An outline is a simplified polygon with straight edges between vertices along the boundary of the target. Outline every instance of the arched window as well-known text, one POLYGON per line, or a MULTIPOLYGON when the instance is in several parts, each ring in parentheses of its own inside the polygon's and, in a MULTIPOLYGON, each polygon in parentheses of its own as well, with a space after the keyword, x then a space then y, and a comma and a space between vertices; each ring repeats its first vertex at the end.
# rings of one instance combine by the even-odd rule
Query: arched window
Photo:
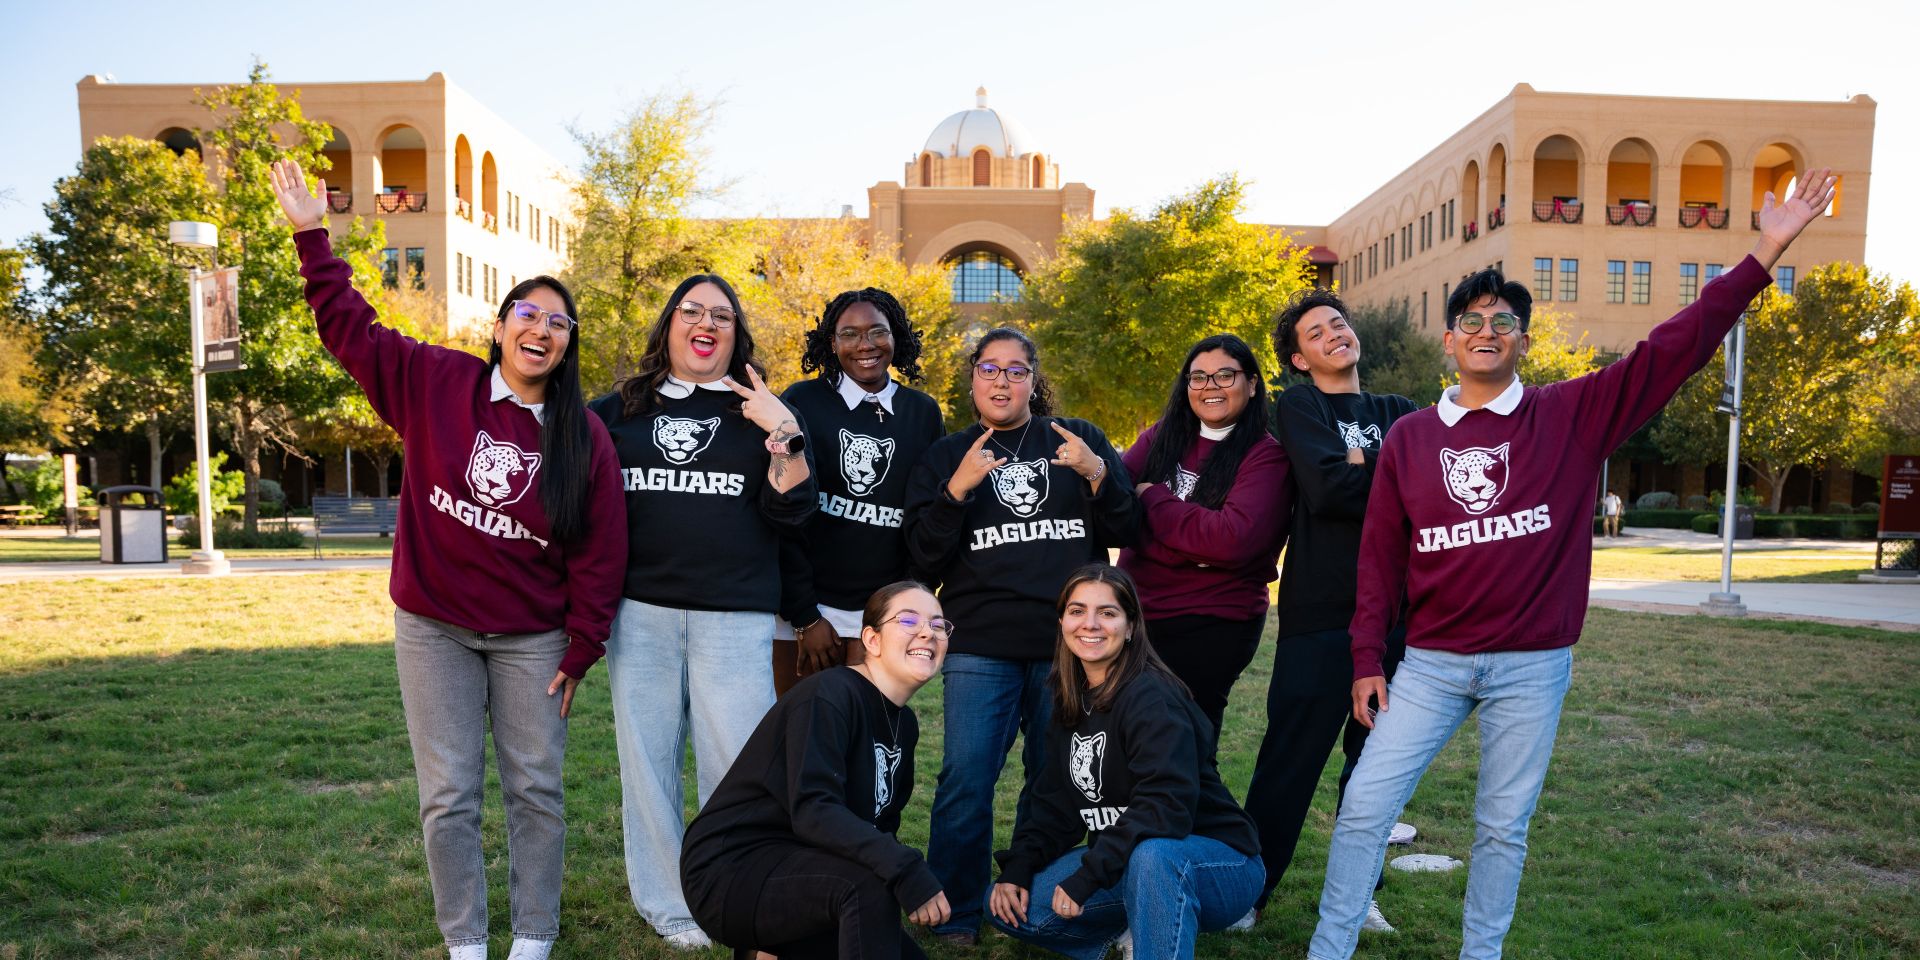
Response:
POLYGON ((990 152, 984 149, 977 149, 973 155, 973 166, 972 185, 976 187, 986 187, 991 186, 992 172, 992 156, 990 152))
POLYGON ((958 303, 1018 302, 1021 298, 1022 281, 1014 262, 1004 255, 990 250, 976 250, 953 257, 948 261, 952 292, 952 301, 958 303))
POLYGON ((932 187, 931 154, 923 152, 920 158, 919 167, 919 178, 921 187, 932 187))
POLYGON ((1038 189, 1046 187, 1046 166, 1043 156, 1036 154, 1032 159, 1031 187, 1038 189))
POLYGON ((464 219, 472 220, 475 192, 473 180, 474 168, 471 144, 463 133, 457 137, 455 155, 455 212, 464 219))
POLYGON ((427 201, 432 189, 424 137, 415 127, 401 125, 390 128, 380 139, 377 145, 379 174, 374 185, 379 192, 375 208, 378 213, 420 212, 427 209, 427 201))
POLYGON ((177 127, 171 127, 156 134, 155 138, 178 156, 189 150, 201 152, 201 146, 196 135, 191 131, 177 127))

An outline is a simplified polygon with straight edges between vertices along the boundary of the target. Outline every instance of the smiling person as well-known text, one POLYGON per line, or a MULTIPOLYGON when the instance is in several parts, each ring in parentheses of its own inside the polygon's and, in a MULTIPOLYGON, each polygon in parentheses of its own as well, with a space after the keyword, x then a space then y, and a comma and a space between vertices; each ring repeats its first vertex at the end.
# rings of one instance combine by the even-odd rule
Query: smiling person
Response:
POLYGON ((1291 496, 1286 455, 1265 428, 1270 415, 1264 379, 1249 346, 1231 334, 1206 337, 1193 346, 1178 375, 1161 418, 1144 432, 1123 457, 1145 511, 1139 543, 1121 553, 1120 564, 1138 583, 1156 651, 1187 687, 1218 738, 1230 690, 1257 650, 1268 605, 1267 584, 1276 578, 1276 564, 1287 534, 1291 496))
POLYGON ((1544 782, 1588 601, 1593 480, 1610 454, 1663 407, 1688 378, 1707 364, 1748 305, 1769 285, 1777 258, 1832 200, 1835 181, 1824 168, 1804 174, 1784 204, 1768 192, 1756 216, 1759 238, 1749 257, 1702 289, 1698 300, 1655 328, 1625 357, 1599 371, 1559 383, 1524 388, 1515 372, 1527 349, 1531 298, 1526 287, 1489 270, 1467 277, 1450 297, 1444 346, 1460 368, 1460 383, 1444 392, 1439 405, 1398 420, 1380 455, 1363 529, 1356 609, 1351 623, 1353 671, 1350 705, 1356 720, 1373 728, 1338 814, 1310 957, 1341 960, 1351 956, 1394 820, 1427 767, 1469 715, 1478 712, 1481 754, 1475 811, 1476 829, 1463 911, 1463 960, 1498 958, 1513 916, 1526 853, 1528 825, 1544 782), (1404 594, 1408 604, 1407 653, 1390 687, 1382 677, 1386 637, 1404 594))
POLYGON ((782 696, 801 676, 860 658, 861 606, 877 588, 908 576, 908 555, 902 530, 907 483, 921 455, 944 434, 939 406, 930 396, 894 380, 893 369, 907 380, 919 380, 921 340, 899 302, 889 293, 872 287, 841 293, 828 304, 816 327, 808 332, 801 370, 819 375, 790 385, 781 398, 808 426, 815 439, 819 506, 800 535, 782 538, 782 616, 772 648, 775 691, 782 696))
MULTIPOLYGON (((950 942, 976 944, 989 876, 995 785, 1017 733, 1025 732, 1025 782, 1031 785, 1041 769, 1049 704, 1046 688, 1056 634, 1048 618, 1061 585, 1075 568, 1133 540, 1137 527, 1136 500, 1124 466, 1100 429, 1083 420, 1055 418, 1034 342, 1015 329, 998 327, 982 336, 969 357, 972 403, 980 421, 933 444, 915 470, 908 490, 905 531, 914 568, 941 583, 940 598, 951 616, 969 625, 943 667, 944 724, 943 761, 933 804, 928 860, 951 901, 952 917, 936 931, 950 942)), ((1024 820, 1029 801, 1023 788, 1017 818, 1024 820)))
POLYGON ((945 921, 949 908, 941 887, 917 851, 896 839, 901 813, 912 795, 918 724, 908 700, 939 671, 954 627, 927 586, 902 580, 874 592, 862 611, 862 661, 849 667, 828 668, 810 675, 782 697, 755 729, 737 761, 688 830, 681 874, 695 917, 723 943, 741 950, 768 950, 783 959, 925 957, 898 920, 903 911, 918 925, 945 921))
POLYGON ((692 733, 700 802, 705 803, 773 700, 771 644, 781 589, 778 553, 782 531, 796 531, 814 509, 814 492, 800 420, 764 384, 755 360, 753 337, 733 289, 721 277, 702 273, 680 282, 653 325, 636 373, 590 406, 609 428, 624 478, 629 556, 622 598, 607 653, 621 773, 626 867, 631 896, 638 911, 672 947, 692 950, 709 942, 688 911, 678 883, 683 798, 682 763, 687 736, 692 733))
POLYGON ((1080 960, 1100 960, 1116 937, 1131 936, 1122 956, 1192 958, 1198 932, 1226 929, 1249 912, 1265 877, 1254 826, 1224 785, 1214 764, 1212 729, 1184 686, 1154 652, 1134 583, 1123 570, 1096 562, 1075 570, 1058 598, 1055 664, 1050 680, 1054 722, 1047 725, 1047 763, 1033 792, 1032 815, 1019 821, 1009 849, 996 855, 1002 870, 991 896, 991 922, 1009 935, 1080 960))
POLYGON ((615 453, 602 424, 587 415, 579 383, 579 343, 571 295, 559 281, 541 275, 514 286, 498 309, 488 359, 416 341, 376 322, 376 312, 352 286, 352 268, 332 253, 326 223, 325 181, 311 191, 297 162, 285 159, 270 169, 271 186, 291 226, 320 339, 364 391, 375 413, 401 437, 408 451, 389 584, 394 603, 396 668, 418 784, 419 809, 436 916, 452 960, 485 960, 488 935, 487 893, 481 830, 486 730, 491 729, 508 819, 513 960, 544 960, 558 935, 565 832, 562 767, 570 707, 578 682, 604 651, 627 551, 615 453))

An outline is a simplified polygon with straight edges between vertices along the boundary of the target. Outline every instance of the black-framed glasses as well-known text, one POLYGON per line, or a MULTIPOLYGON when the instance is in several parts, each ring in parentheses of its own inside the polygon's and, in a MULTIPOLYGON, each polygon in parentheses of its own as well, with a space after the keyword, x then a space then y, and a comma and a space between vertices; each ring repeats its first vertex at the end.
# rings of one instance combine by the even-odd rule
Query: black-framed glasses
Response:
POLYGON ((874 346, 879 346, 887 343, 893 338, 889 328, 883 325, 870 328, 863 334, 858 330, 850 327, 838 331, 835 338, 840 344, 851 346, 863 341, 874 346))
POLYGON ((980 379, 992 381, 1004 374, 1009 383, 1022 383, 1027 381, 1032 372, 1030 368, 1016 365, 1003 367, 989 362, 979 362, 974 365, 974 375, 980 379))
POLYGON ((937 637, 944 639, 950 638, 957 629, 957 625, 942 617, 923 618, 920 614, 909 611, 904 611, 879 622, 883 626, 889 622, 897 622, 909 631, 918 630, 923 621, 937 637))
POLYGON ((570 333, 577 325, 577 320, 565 314, 546 310, 527 300, 515 300, 510 303, 509 316, 530 326, 535 324, 544 323, 550 332, 557 334, 570 333))
POLYGON ((1458 329, 1469 334, 1477 333, 1485 326, 1490 324, 1495 334, 1506 335, 1520 327, 1520 318, 1513 313, 1501 311, 1486 316, 1476 312, 1463 313, 1455 319, 1455 324, 1458 329))
POLYGON ((1189 390, 1202 390, 1211 385, 1224 389, 1233 387, 1244 372, 1234 368, 1224 368, 1209 374, 1201 371, 1190 371, 1185 378, 1189 390))
POLYGON ((685 323, 698 324, 704 315, 717 328, 729 328, 736 322, 737 317, 733 310, 726 306, 707 307, 691 300, 687 300, 680 303, 675 309, 678 318, 685 323))

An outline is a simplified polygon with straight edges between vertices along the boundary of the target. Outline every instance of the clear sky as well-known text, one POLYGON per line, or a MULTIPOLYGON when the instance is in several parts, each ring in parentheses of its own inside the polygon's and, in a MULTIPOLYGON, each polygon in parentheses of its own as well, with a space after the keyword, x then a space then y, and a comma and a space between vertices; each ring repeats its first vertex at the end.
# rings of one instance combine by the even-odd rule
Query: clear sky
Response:
POLYGON ((683 89, 724 101, 710 139, 718 172, 738 182, 717 213, 803 216, 865 211, 865 188, 896 179, 939 119, 972 105, 975 86, 988 86, 992 104, 1024 124, 1071 179, 1094 187, 1100 216, 1114 206, 1145 207, 1219 173, 1234 171, 1251 181, 1249 220, 1300 224, 1328 222, 1524 81, 1543 91, 1836 101, 1863 91, 1878 101, 1866 259, 1873 268, 1920 283, 1920 73, 1914 50, 1920 6, 1910 2, 1450 2, 1383 0, 1359 4, 1106 2, 973 5, 993 16, 956 16, 967 5, 758 2, 658 3, 335 2, 289 5, 177 2, 48 3, 0 0, 0 118, 13 133, 0 163, 0 245, 44 227, 41 205, 80 157, 75 84, 84 74, 112 74, 119 82, 239 82, 257 55, 281 82, 416 79, 438 70, 567 163, 578 157, 565 126, 602 127, 646 94, 683 89))

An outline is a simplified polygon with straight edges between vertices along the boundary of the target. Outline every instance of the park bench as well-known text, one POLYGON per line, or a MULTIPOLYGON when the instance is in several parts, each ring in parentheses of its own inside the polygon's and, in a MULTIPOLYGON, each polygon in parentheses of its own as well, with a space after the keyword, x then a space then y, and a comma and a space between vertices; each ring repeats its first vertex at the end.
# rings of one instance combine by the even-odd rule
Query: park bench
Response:
POLYGON ((19 526, 36 522, 44 518, 44 514, 36 508, 29 505, 9 505, 0 507, 0 525, 19 526))
POLYGON ((322 556, 322 532, 338 534, 361 533, 377 533, 383 536, 392 536, 397 526, 399 500, 395 498, 368 498, 317 496, 313 498, 314 541, 315 558, 322 556))

